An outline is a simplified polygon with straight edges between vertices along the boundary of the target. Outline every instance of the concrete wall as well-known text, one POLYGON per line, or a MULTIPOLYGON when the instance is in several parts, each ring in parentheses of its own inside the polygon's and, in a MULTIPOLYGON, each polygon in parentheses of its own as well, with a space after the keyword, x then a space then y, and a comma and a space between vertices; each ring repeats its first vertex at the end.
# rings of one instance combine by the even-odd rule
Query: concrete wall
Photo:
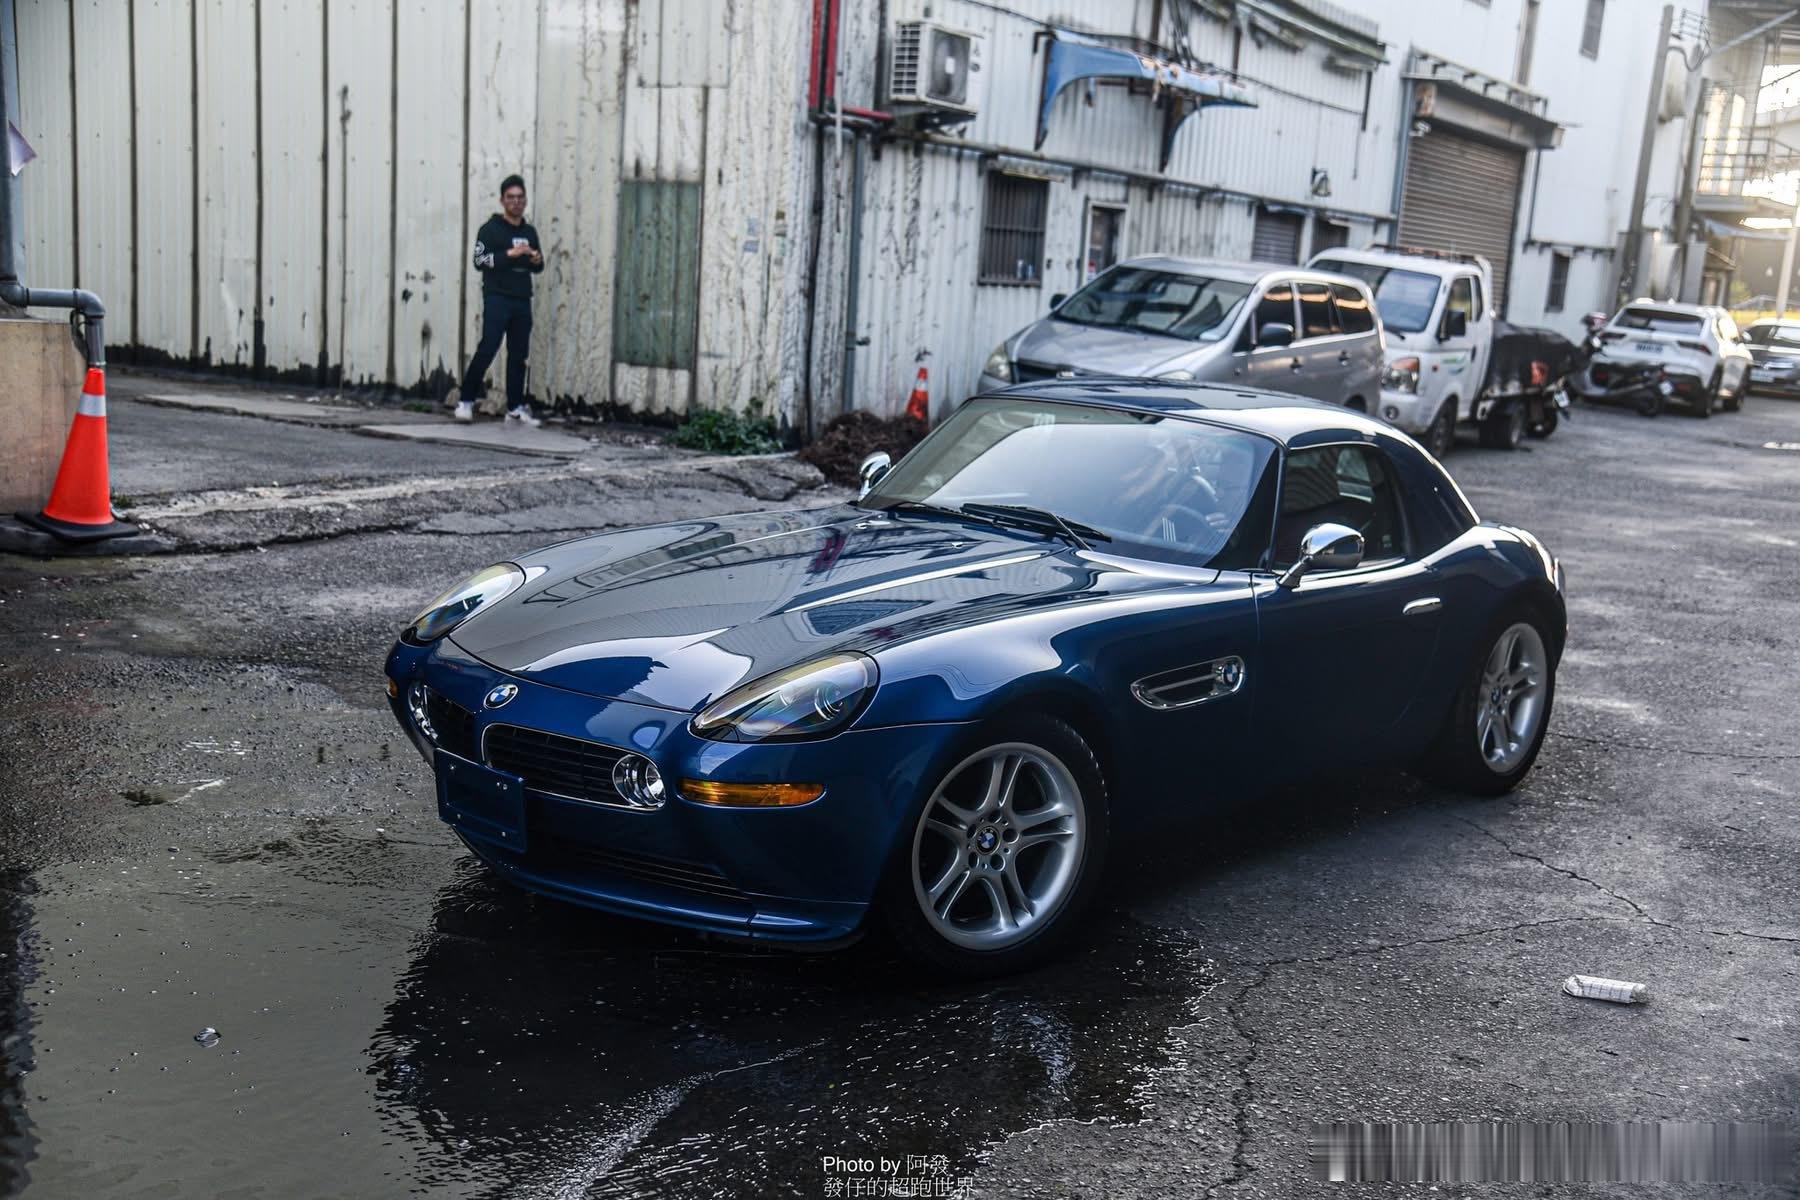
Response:
POLYGON ((0 513, 41 509, 49 495, 81 395, 86 363, 71 340, 67 323, 57 321, 0 318, 0 378, 7 382, 0 390, 0 428, 7 432, 0 440, 0 513))

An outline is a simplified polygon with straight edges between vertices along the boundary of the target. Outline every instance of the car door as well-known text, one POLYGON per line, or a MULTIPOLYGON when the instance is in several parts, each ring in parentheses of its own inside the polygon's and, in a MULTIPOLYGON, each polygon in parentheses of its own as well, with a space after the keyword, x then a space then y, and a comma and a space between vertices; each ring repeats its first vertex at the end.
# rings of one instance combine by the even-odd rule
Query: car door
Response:
POLYGON ((1343 404, 1348 397, 1341 385, 1352 364, 1348 342, 1341 336, 1328 282, 1301 278, 1295 285, 1299 316, 1295 347, 1300 364, 1297 386, 1293 389, 1302 395, 1332 403, 1343 404))
POLYGON ((1486 313, 1479 279, 1471 273, 1452 277, 1438 329, 1439 366, 1450 377, 1448 389, 1461 398, 1459 413, 1472 411, 1472 401, 1480 392, 1486 369, 1488 352, 1491 345, 1491 318, 1486 313), (1450 315, 1453 311, 1462 313, 1466 324, 1464 334, 1450 337, 1450 315))
POLYGON ((1485 279, 1478 274, 1469 276, 1470 304, 1468 323, 1468 334, 1470 361, 1471 392, 1479 391, 1485 380, 1491 356, 1493 340, 1493 326, 1496 319, 1492 298, 1488 293, 1485 279))
POLYGON ((1268 324, 1279 322, 1299 330, 1294 281, 1290 279, 1268 280, 1247 321, 1235 358, 1234 376, 1251 386, 1277 391, 1296 392, 1302 368, 1301 350, 1293 345, 1273 347, 1258 346, 1259 331, 1268 324))
POLYGON ((1339 326, 1342 330, 1348 363, 1339 384, 1345 399, 1365 398, 1365 411, 1376 412, 1384 363, 1378 315, 1371 296, 1364 286, 1347 283, 1333 283, 1332 288, 1339 326))
POLYGON ((1386 760, 1399 750, 1403 719, 1429 671, 1437 643, 1443 598, 1437 594, 1435 573, 1412 553, 1396 473, 1379 448, 1358 442, 1289 450, 1284 461, 1272 560, 1276 573, 1261 573, 1254 583, 1260 634, 1253 693, 1256 740, 1270 759, 1295 773, 1386 760), (1365 538, 1365 560, 1354 569, 1306 574, 1294 588, 1280 587, 1276 574, 1292 564, 1305 531, 1324 522, 1357 528, 1365 538))

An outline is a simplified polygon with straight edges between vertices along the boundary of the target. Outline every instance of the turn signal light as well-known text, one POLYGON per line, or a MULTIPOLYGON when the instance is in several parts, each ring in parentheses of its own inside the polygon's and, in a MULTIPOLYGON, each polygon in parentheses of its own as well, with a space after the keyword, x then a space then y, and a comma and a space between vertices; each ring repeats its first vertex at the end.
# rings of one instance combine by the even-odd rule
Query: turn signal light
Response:
POLYGON ((804 783, 744 783, 683 778, 680 785, 681 794, 688 800, 699 803, 729 807, 780 807, 802 805, 818 799, 825 790, 823 785, 804 783))

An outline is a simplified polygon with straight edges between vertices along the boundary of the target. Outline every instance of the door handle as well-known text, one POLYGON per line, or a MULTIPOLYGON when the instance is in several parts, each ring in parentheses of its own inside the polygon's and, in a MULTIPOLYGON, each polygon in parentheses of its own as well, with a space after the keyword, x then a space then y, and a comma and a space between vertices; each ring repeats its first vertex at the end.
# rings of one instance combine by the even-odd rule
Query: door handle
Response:
POLYGON ((1403 615, 1407 616, 1422 615, 1435 612, 1442 608, 1442 602, 1441 598, 1433 596, 1419 598, 1408 602, 1403 609, 1403 615))
POLYGON ((1290 369, 1295 372, 1299 372, 1302 368, 1302 361, 1298 358, 1294 358, 1290 364, 1290 369))
POLYGON ((1336 359, 1340 365, 1348 365, 1351 360, 1348 351, 1340 351, 1336 359))

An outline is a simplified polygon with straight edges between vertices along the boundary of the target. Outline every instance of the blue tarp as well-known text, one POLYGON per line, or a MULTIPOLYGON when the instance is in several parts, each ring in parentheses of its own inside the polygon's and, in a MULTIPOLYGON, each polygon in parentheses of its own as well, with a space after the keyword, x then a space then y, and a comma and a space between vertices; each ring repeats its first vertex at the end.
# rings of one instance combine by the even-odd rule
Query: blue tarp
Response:
POLYGON ((1166 170, 1175 134, 1188 117, 1201 108, 1218 105, 1253 107, 1255 103, 1246 87, 1224 74, 1196 70, 1056 29, 1049 36, 1035 147, 1040 149, 1047 135, 1050 112, 1057 95, 1072 82, 1100 79, 1139 80, 1156 84, 1164 121, 1161 168, 1166 170))

